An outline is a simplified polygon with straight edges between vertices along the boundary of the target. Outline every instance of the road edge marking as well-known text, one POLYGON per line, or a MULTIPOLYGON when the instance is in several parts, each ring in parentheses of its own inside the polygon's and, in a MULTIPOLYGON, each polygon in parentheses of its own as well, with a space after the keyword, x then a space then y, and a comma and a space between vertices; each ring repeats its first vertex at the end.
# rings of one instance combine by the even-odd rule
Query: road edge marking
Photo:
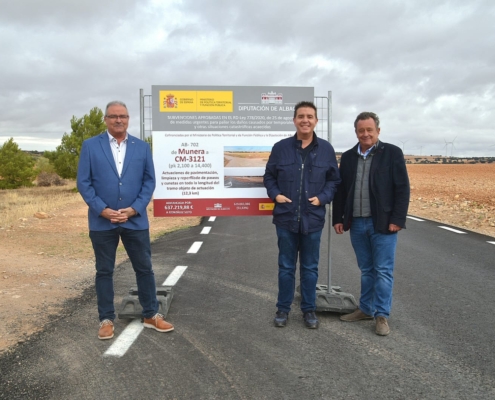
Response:
POLYGON ((444 226, 438 226, 439 228, 451 231, 455 233, 462 234, 467 234, 467 232, 465 232, 452 228, 444 226))

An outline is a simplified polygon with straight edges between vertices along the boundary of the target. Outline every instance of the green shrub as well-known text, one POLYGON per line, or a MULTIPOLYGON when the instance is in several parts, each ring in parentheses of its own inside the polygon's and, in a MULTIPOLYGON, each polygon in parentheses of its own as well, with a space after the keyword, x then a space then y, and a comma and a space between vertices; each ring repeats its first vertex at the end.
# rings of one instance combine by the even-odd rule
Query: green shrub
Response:
POLYGON ((36 175, 34 168, 35 161, 31 156, 23 152, 14 141, 12 137, 0 147, 0 189, 13 189, 25 186, 32 186, 32 182, 36 175))

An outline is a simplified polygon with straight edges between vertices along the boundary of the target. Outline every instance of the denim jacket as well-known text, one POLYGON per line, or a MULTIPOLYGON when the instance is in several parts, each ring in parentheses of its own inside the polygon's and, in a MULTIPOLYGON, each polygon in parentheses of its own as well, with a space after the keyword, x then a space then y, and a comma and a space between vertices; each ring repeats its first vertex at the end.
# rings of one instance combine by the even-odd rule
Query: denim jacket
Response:
POLYGON ((313 147, 303 161, 300 152, 302 143, 295 135, 277 142, 273 147, 268 161, 263 179, 268 196, 274 201, 277 195, 282 194, 293 201, 289 203, 275 203, 273 214, 273 223, 278 226, 294 232, 299 232, 306 234, 323 229, 326 211, 325 206, 332 201, 337 187, 340 182, 340 177, 334 149, 329 142, 318 137, 313 133, 313 147), (313 206, 308 199, 317 196, 321 206, 313 206))

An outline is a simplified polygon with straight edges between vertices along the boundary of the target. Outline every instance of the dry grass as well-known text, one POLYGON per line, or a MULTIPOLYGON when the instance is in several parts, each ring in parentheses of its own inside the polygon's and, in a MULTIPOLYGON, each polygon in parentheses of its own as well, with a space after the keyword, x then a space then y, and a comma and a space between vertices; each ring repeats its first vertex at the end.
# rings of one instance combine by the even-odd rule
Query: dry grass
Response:
MULTIPOLYGON (((0 290, 0 353, 20 341, 24 341, 31 334, 42 329, 49 319, 49 315, 56 317, 63 301, 80 295, 84 289, 90 286, 94 279, 94 254, 88 234, 87 212, 88 208, 79 194, 72 191, 75 186, 75 182, 71 182, 65 187, 37 187, 4 191, 0 191, 0 290), (37 212, 46 212, 50 218, 39 219, 32 216, 37 212)), ((165 218, 152 216, 153 203, 147 207, 150 224, 150 235, 153 240, 167 232, 200 224, 201 217, 179 217, 165 218)), ((127 256, 122 244, 117 251, 117 264, 123 262, 127 256)))
POLYGON ((10 227, 21 219, 31 217, 37 212, 53 213, 53 211, 72 203, 81 202, 81 195, 74 190, 76 186, 75 181, 67 181, 67 185, 54 187, 40 187, 24 188, 13 190, 0 190, 0 228, 10 227))

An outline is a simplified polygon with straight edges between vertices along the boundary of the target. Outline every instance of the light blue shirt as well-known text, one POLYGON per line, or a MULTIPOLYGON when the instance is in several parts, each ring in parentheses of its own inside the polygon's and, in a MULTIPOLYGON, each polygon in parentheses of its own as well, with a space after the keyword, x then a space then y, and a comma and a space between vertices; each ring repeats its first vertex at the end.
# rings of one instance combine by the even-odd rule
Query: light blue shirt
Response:
POLYGON ((360 144, 358 144, 358 154, 362 156, 365 160, 369 154, 378 144, 378 142, 376 143, 363 153, 362 153, 360 144))

